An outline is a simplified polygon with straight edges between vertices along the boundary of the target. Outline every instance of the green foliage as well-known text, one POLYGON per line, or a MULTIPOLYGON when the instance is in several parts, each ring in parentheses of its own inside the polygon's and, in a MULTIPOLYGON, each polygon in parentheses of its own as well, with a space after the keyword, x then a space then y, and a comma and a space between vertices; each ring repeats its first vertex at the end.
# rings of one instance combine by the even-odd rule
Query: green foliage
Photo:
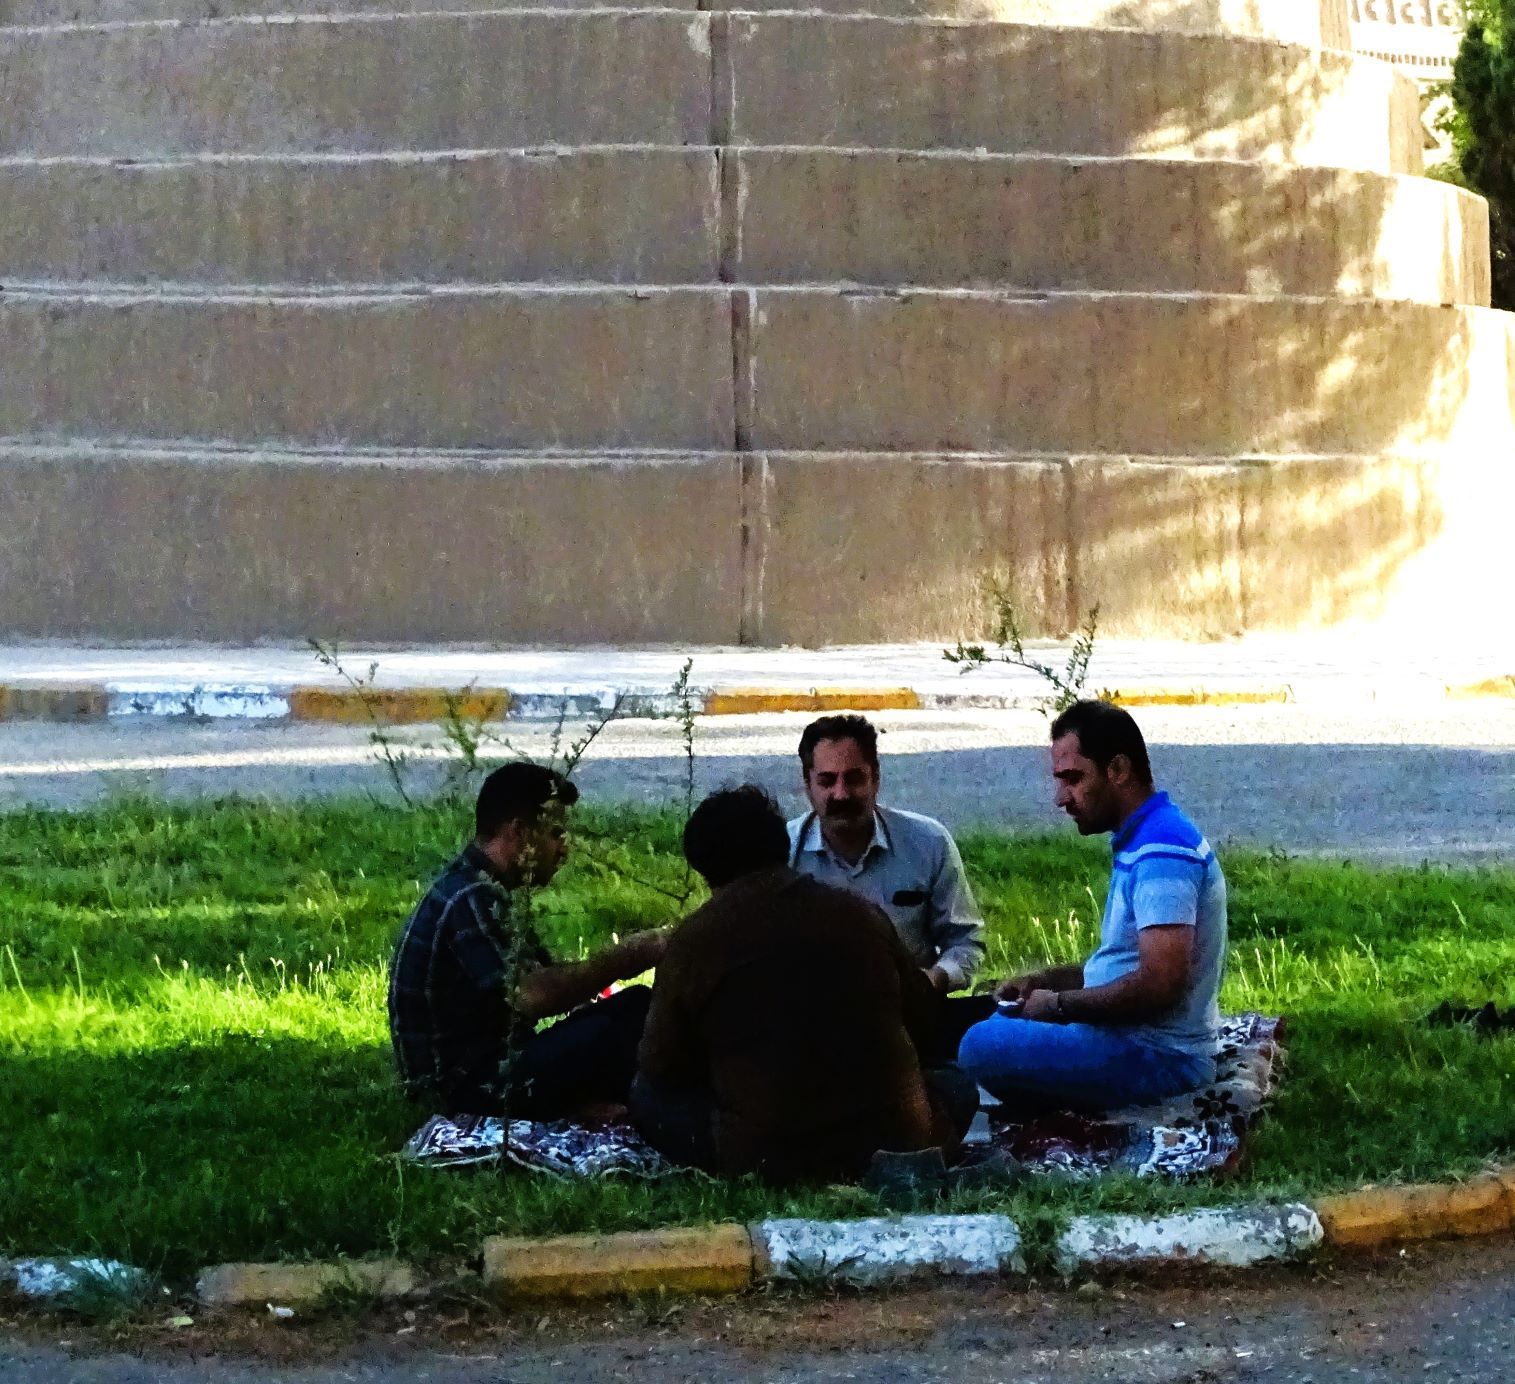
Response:
POLYGON ((1494 307, 1515 308, 1515 0, 1474 0, 1469 5, 1469 21, 1454 66, 1450 90, 1454 107, 1445 127, 1451 137, 1454 159, 1453 179, 1485 197, 1489 202, 1494 307))
MULTIPOLYGON (((407 1169, 392 1156, 421 1120, 399 1095, 387 1043, 383 982, 398 925, 469 827, 457 804, 281 806, 236 802, 180 807, 125 801, 86 814, 22 812, 0 817, 0 1144, 0 1255, 98 1253, 182 1278, 200 1264, 233 1258, 394 1254, 436 1259, 467 1256, 485 1235, 612 1230, 780 1214, 856 1217, 880 1209, 861 1188, 825 1188, 789 1195, 692 1176, 652 1185, 407 1169)), ((1289 1075, 1245 1177, 1224 1188, 1155 1186, 1129 1179, 958 1192, 949 1210, 1005 1209, 1049 1235, 1064 1216, 1085 1210, 1157 1210, 1215 1198, 1285 1195, 1384 1179, 1461 1173, 1515 1147, 1515 1039, 1421 1027, 1416 1020, 1441 1001, 1515 1003, 1515 871, 1384 870, 1235 850, 1222 852, 1231 884, 1233 944, 1224 1005, 1286 1012, 1294 1024, 1289 1075)), ((1109 862, 1103 847, 1071 836, 973 835, 962 844, 988 919, 992 971, 1085 953, 1093 943, 1109 862)), ((537 927, 559 956, 576 958, 615 934, 677 917, 685 869, 677 848, 683 813, 590 812, 577 824, 613 862, 607 870, 576 856, 535 902, 537 927)))
POLYGON ((1091 608, 1075 635, 1065 665, 1059 669, 1029 654, 1016 605, 1009 590, 997 579, 991 578, 985 584, 985 592, 993 614, 992 636, 997 651, 991 653, 985 645, 958 641, 954 648, 942 652, 946 660, 959 666, 961 672, 969 673, 995 662, 1023 668, 1035 674, 1049 686, 1050 694, 1039 701, 1038 708, 1045 715, 1055 715, 1087 695, 1085 688, 1094 651, 1099 611, 1098 605, 1091 608))

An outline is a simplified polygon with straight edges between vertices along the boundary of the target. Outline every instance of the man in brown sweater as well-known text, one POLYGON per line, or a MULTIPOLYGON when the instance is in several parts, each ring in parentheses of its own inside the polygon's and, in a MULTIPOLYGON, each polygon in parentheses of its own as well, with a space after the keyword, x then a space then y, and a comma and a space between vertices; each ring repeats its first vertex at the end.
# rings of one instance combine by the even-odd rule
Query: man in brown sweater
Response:
POLYGON ((713 794, 698 807, 684 831, 685 856, 711 887, 713 897, 676 929, 658 971, 630 1100, 633 1117, 650 1142, 679 1161, 723 1173, 755 1172, 774 1182, 847 1178, 864 1172, 874 1151, 956 1147, 977 1105, 976 1088, 956 1067, 923 1071, 918 1052, 933 1049, 939 999, 882 912, 859 896, 798 874, 787 865, 789 842, 784 817, 763 790, 749 786, 713 794))

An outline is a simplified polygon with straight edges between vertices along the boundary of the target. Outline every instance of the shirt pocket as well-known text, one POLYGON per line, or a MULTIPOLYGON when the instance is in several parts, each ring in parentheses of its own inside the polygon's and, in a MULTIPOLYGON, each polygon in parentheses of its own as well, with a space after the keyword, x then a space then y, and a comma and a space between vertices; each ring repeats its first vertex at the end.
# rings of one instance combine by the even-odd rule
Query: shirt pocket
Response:
POLYGON ((888 898, 886 910, 898 928, 907 928, 918 934, 922 933, 930 894, 923 888, 903 888, 894 891, 888 898))

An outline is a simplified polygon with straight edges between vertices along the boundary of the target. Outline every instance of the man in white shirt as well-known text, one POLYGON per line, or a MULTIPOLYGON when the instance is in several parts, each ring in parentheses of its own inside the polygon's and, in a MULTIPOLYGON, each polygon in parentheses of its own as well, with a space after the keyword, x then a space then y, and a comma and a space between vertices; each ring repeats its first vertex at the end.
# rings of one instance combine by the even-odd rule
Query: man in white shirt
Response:
MULTIPOLYGON (((983 927, 956 844, 945 826, 930 817, 877 805, 881 781, 876 728, 860 715, 831 715, 812 722, 803 732, 799 747, 803 785, 811 810, 789 822, 792 867, 821 881, 849 889, 876 904, 889 919, 910 954, 941 996, 969 987, 984 958, 983 927)), ((945 1040, 952 1054, 964 1028, 993 1012, 993 997, 963 997, 944 1001, 945 1040)))

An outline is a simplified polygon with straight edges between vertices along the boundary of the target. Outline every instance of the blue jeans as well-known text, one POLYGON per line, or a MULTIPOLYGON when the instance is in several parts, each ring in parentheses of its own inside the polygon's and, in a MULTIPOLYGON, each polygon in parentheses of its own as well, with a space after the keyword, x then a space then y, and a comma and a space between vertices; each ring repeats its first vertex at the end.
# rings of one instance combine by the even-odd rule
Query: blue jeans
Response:
POLYGON ((1142 1043, 1117 1029, 1075 1023, 1057 1024, 996 1015, 967 1029, 959 1049, 959 1064, 985 1089, 1008 1104, 1030 1104, 1036 1107, 1093 1111, 1154 1103, 1189 1091, 1214 1078, 1214 1058, 1187 1054, 1142 1043))

